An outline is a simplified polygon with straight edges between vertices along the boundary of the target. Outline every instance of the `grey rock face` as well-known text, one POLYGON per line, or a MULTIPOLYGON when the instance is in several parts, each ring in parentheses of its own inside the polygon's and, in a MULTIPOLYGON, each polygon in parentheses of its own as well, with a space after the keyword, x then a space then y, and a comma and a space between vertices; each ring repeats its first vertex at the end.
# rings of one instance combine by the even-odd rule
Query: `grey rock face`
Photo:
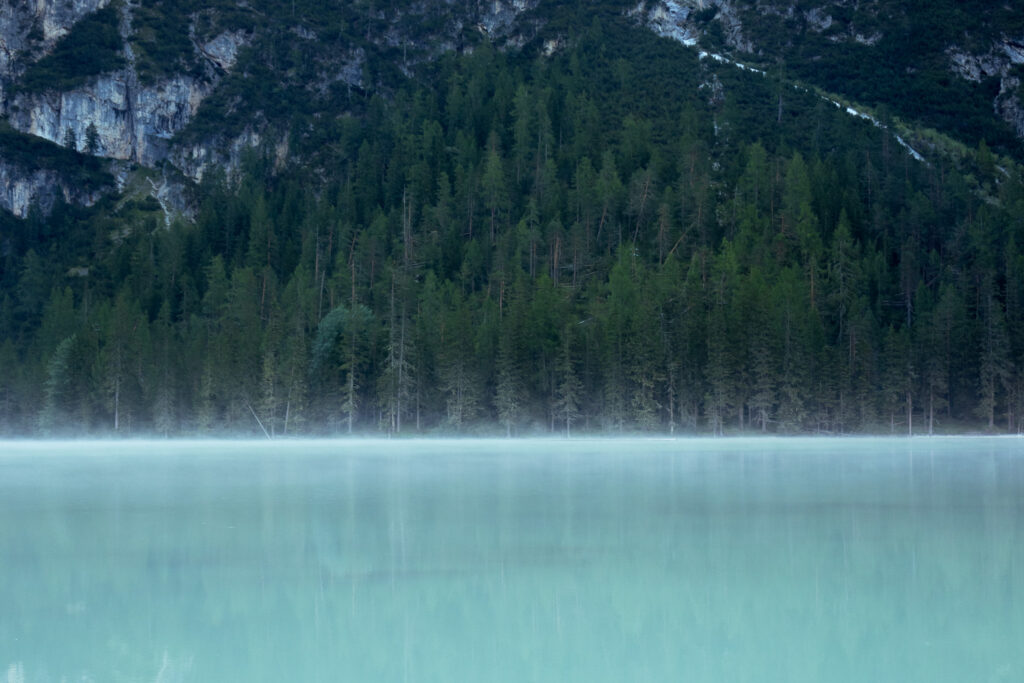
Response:
POLYGON ((1002 80, 1000 93, 996 100, 996 110, 999 115, 1012 126, 1018 137, 1024 138, 1024 107, 1018 94, 1021 83, 1018 77, 1009 76, 1002 80))
POLYGON ((992 47, 988 53, 981 55, 970 54, 954 48, 947 50, 951 69, 962 78, 977 82, 993 77, 1000 77, 1000 91, 994 102, 994 109, 997 115, 1010 124, 1018 137, 1024 138, 1024 107, 1019 96, 1020 79, 1012 73, 1013 66, 1024 64, 1024 37, 1017 39, 1009 39, 1005 38, 992 47))
POLYGON ((819 32, 827 30, 833 26, 834 21, 831 15, 821 8, 814 8, 804 13, 809 28, 819 32))
POLYGON ((238 31, 234 32, 223 32, 199 48, 203 55, 220 69, 228 72, 235 64, 239 48, 246 42, 247 38, 243 32, 238 31))
POLYGON ((1000 75, 1006 70, 1006 60, 997 55, 991 53, 986 55, 974 55, 955 49, 946 51, 950 59, 950 64, 953 71, 963 78, 971 81, 978 82, 995 75, 1000 75))
POLYGON ((45 42, 53 42, 58 38, 66 34, 72 25, 87 14, 107 6, 110 0, 37 0, 27 3, 34 8, 36 17, 40 20, 45 42))
POLYGON ((1011 65, 1017 65, 1024 64, 1024 35, 1019 38, 1014 40, 1004 39, 998 47, 1008 60, 1011 65))
POLYGON ((480 23, 486 30, 488 34, 505 34, 519 14, 531 8, 537 4, 537 0, 492 0, 483 5, 483 11, 480 18, 480 23))
POLYGON ((22 53, 33 50, 46 51, 80 19, 88 13, 107 6, 110 0, 8 0, 0 4, 0 79, 5 79, 15 74, 19 69, 22 53), (36 37, 31 35, 35 29, 36 37))
POLYGON ((723 28, 726 44, 733 49, 751 53, 755 47, 744 35, 735 0, 662 0, 648 7, 642 2, 632 11, 633 16, 639 18, 641 23, 660 35, 672 38, 689 45, 695 44, 701 30, 694 16, 696 12, 711 9, 716 11, 715 17, 723 28))
POLYGON ((640 17, 643 22, 658 35, 676 40, 687 45, 696 45, 698 33, 690 18, 693 8, 688 5, 679 3, 674 0, 668 0, 654 6, 644 14, 644 6, 642 2, 630 12, 635 17, 640 17))
POLYGON ((753 52, 755 48, 752 42, 744 36, 742 23, 735 3, 724 0, 717 3, 718 9, 717 18, 722 25, 725 33, 726 42, 729 46, 744 52, 753 52))
POLYGON ((132 72, 128 70, 100 77, 84 87, 69 91, 17 95, 9 107, 9 119, 12 127, 63 145, 68 130, 72 130, 80 150, 84 149, 89 126, 94 126, 98 136, 97 154, 104 156, 151 165, 166 158, 170 138, 187 124, 213 86, 188 76, 179 76, 150 87, 140 87, 132 72))
POLYGON ((101 192, 88 193, 66 183, 56 171, 41 169, 27 170, 0 160, 0 207, 23 219, 28 215, 30 207, 35 203, 44 213, 49 213, 57 199, 61 198, 66 202, 90 206, 100 199, 101 192))
MULTIPOLYGON (((103 75, 78 88, 62 92, 20 93, 7 97, 0 91, 9 123, 18 130, 64 145, 70 129, 80 151, 85 149, 90 126, 96 130, 96 155, 151 165, 167 158, 171 138, 193 118, 201 102, 213 89, 222 74, 234 66, 239 48, 250 38, 242 32, 224 32, 195 49, 205 58, 208 67, 203 77, 179 74, 152 85, 141 85, 134 69, 131 48, 126 42, 131 30, 130 14, 126 12, 122 27, 130 66, 120 71, 103 75)), ((6 3, 0 11, 0 43, 22 45, 28 32, 42 23, 43 33, 55 40, 70 30, 75 21, 90 12, 108 4, 110 0, 34 0, 28 8, 6 3)), ((0 56, 0 79, 4 64, 0 56)))
POLYGON ((193 144, 176 146, 171 152, 168 160, 185 175, 196 181, 201 181, 206 173, 213 168, 221 168, 229 179, 240 168, 243 155, 246 151, 270 143, 275 150, 277 164, 282 164, 287 160, 287 141, 273 141, 251 128, 248 128, 235 138, 220 137, 193 144))
MULTIPOLYGON (((12 128, 63 145, 73 135, 78 151, 84 151, 91 131, 95 130, 95 148, 89 151, 101 156, 151 166, 167 158, 193 179, 199 179, 210 164, 237 164, 242 147, 260 143, 261 131, 251 130, 222 139, 215 137, 173 148, 172 139, 194 118, 202 101, 214 90, 223 75, 235 66, 240 48, 255 37, 242 31, 226 30, 209 39, 198 40, 194 27, 189 31, 196 54, 205 67, 201 75, 180 73, 153 84, 139 82, 131 41, 133 3, 123 5, 121 30, 128 67, 116 72, 103 74, 74 89, 39 93, 5 92, 2 83, 17 78, 19 65, 39 58, 84 15, 108 5, 111 0, 6 0, 0 8, 0 104, 12 128)), ((488 0, 476 6, 474 15, 480 29, 493 36, 505 36, 516 27, 517 17, 537 5, 538 0, 488 0)), ((321 78, 306 87, 315 95, 339 82, 361 88, 365 56, 361 49, 336 52, 325 59, 321 78)), ((316 32, 300 27, 297 40, 316 40, 316 32)), ((412 7, 412 16, 434 10, 426 3, 412 7)), ((464 25, 456 20, 447 27, 457 35, 464 25)), ((395 36, 394 45, 405 45, 403 36, 395 36)), ((440 36, 442 43, 453 36, 440 36)), ((387 33, 376 38, 387 41, 387 33)))

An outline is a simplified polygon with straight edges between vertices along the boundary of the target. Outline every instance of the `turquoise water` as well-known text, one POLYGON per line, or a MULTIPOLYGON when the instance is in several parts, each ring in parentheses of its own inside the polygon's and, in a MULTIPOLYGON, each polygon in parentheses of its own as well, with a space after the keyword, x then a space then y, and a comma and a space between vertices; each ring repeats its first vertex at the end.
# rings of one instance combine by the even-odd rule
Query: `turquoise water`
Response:
POLYGON ((778 440, 647 441, 0 444, 0 682, 445 681, 1024 681, 1024 441, 1016 439, 778 440))

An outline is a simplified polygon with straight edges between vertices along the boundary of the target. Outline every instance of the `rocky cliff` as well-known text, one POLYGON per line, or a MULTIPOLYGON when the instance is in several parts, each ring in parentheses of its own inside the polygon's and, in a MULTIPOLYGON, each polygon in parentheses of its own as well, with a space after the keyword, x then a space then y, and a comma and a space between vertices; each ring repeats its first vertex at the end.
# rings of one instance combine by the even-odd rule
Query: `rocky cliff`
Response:
POLYGON ((18 2, 6 2, 0 5, 0 87, 21 72, 26 64, 44 54, 84 16, 108 5, 110 0, 26 0, 18 2))
MULTIPOLYGON (((337 88, 362 91, 382 86, 383 63, 401 56, 400 71, 408 77, 417 63, 436 58, 443 51, 473 49, 465 42, 487 38, 514 45, 526 42, 533 28, 516 24, 519 16, 536 6, 537 0, 494 0, 478 4, 413 5, 383 10, 353 5, 334 9, 336 23, 348 27, 348 35, 319 25, 315 18, 300 15, 319 11, 317 2, 298 9, 293 2, 285 24, 271 10, 229 0, 204 4, 183 0, 158 0, 145 6, 119 0, 36 0, 24 3, 5 3, 0 9, 0 109, 12 129, 93 155, 151 166, 167 161, 196 181, 212 165, 236 166, 245 148, 270 141, 279 154, 287 154, 286 132, 289 108, 335 109, 337 88), (117 11, 120 40, 117 69, 76 78, 71 86, 35 77, 33 88, 21 84, 26 71, 42 61, 88 17, 107 7, 117 11), (220 93, 217 103, 207 106, 209 123, 181 137, 213 93, 220 93), (241 53, 248 48, 248 60, 240 73, 234 73, 241 53), (300 64, 279 64, 283 47, 294 52, 286 57, 300 64), (275 107, 286 110, 283 117, 267 111, 275 107), (224 88, 217 89, 228 76, 234 76, 224 88)), ((26 176, 6 194, 18 197, 1 203, 19 212, 34 198, 45 200, 45 177, 26 176)))
MULTIPOLYGON (((328 6, 312 0, 252 5, 241 0, 154 0, 139 4, 123 0, 27 0, 0 5, 0 111, 12 129, 93 155, 152 167, 167 162, 195 181, 212 166, 235 167, 247 146, 269 145, 280 159, 289 157, 297 120, 308 126, 346 113, 354 93, 387 92, 396 79, 416 76, 417 66, 447 51, 471 51, 483 40, 515 50, 542 34, 555 9, 536 0, 449 1, 440 3, 343 3, 328 6), (105 12, 112 17, 111 30, 116 32, 115 56, 102 67, 47 80, 43 65, 71 41, 91 19, 105 12)), ((912 26, 920 17, 897 14, 902 3, 792 2, 784 0, 642 0, 616 8, 660 34, 713 53, 728 54, 847 95, 847 99, 894 106, 900 115, 913 119, 913 108, 891 103, 897 96, 856 85, 843 93, 844 68, 880 53, 883 66, 889 59, 886 46, 903 39, 892 26, 912 26)), ((1016 136, 1024 140, 1024 107, 1021 102, 1024 61, 1024 31, 993 8, 991 21, 964 29, 970 40, 952 40, 901 58, 899 77, 912 82, 914 70, 939 68, 968 87, 938 93, 954 102, 986 96, 987 117, 1006 121, 1016 136), (913 61, 923 55, 931 61, 924 66, 913 61)), ((13 209, 46 195, 45 177, 24 174, 2 203, 13 209)), ((544 35, 544 44, 554 50, 564 35, 544 35)), ((921 101, 916 92, 906 99, 921 101)))
MULTIPOLYGON (((90 77, 72 88, 18 88, 17 78, 25 66, 14 59, 0 75, 9 82, 2 102, 8 121, 15 129, 64 145, 75 144, 78 150, 92 154, 151 166, 167 157, 171 139, 194 117, 202 101, 214 88, 221 77, 234 66, 239 48, 248 40, 242 31, 222 31, 205 42, 198 39, 190 26, 189 38, 195 59, 194 67, 183 73, 170 72, 157 79, 141 77, 137 65, 132 5, 117 4, 124 68, 90 77)), ((43 37, 34 53, 37 57, 58 39, 74 30, 77 21, 90 12, 105 5, 108 0, 75 0, 71 3, 52 0, 38 0, 36 13, 14 12, 2 35, 9 45, 27 45, 23 36, 37 31, 36 26, 43 25, 43 37)), ((26 56, 14 51, 15 58, 26 56)))
MULTIPOLYGON (((0 10, 0 109, 6 116, 6 122, 12 129, 91 155, 153 166, 168 157, 173 136, 184 128, 195 115, 203 99, 213 90, 219 80, 234 65, 238 50, 248 39, 243 32, 225 31, 204 42, 192 40, 199 67, 184 73, 171 73, 159 79, 142 79, 137 68, 133 45, 132 6, 117 4, 124 68, 90 77, 70 88, 23 88, 19 82, 26 70, 50 53, 58 42, 72 33, 83 18, 109 5, 110 0, 36 0, 31 3, 5 3, 0 10)), ((47 210, 59 194, 67 201, 90 204, 96 200, 95 192, 78 192, 57 180, 53 170, 26 171, 25 166, 14 167, 5 162, 0 191, 0 206, 22 216, 33 201, 47 210)))
POLYGON ((69 203, 90 206, 115 187, 115 180, 107 167, 113 162, 72 152, 55 144, 36 137, 19 133, 4 122, 0 122, 0 207, 20 217, 27 217, 33 204, 47 214, 59 199, 69 203))
POLYGON ((77 183, 74 179, 55 169, 25 167, 7 160, 0 156, 0 207, 22 218, 27 217, 32 207, 36 206, 43 214, 48 214, 58 200, 91 207, 111 186, 90 188, 77 183))
POLYGON ((994 108, 997 114, 1011 125, 1018 137, 1024 138, 1024 105, 1022 101, 1021 79, 1024 74, 1024 34, 1016 38, 1001 37, 987 52, 979 54, 967 52, 958 47, 952 47, 947 51, 952 69, 964 79, 978 83, 991 78, 999 78, 999 90, 994 102, 994 108))
MULTIPOLYGON (((639 21, 657 33, 703 49, 790 73, 831 90, 841 91, 849 84, 847 95, 873 105, 884 104, 910 120, 921 115, 923 107, 961 106, 964 99, 978 100, 981 111, 952 115, 947 127, 964 135, 955 119, 984 114, 1005 122, 1018 140, 1024 140, 1024 109, 1021 86, 1024 70, 1024 14, 1009 5, 993 3, 985 9, 944 1, 923 8, 896 2, 856 3, 841 0, 794 3, 788 0, 642 0, 631 12, 639 21)), ((989 126, 973 132, 976 136, 999 135, 989 126)), ((924 125, 940 127, 932 117, 924 125)), ((976 138, 962 141, 976 145, 976 138)))
POLYGON ((103 76, 80 88, 65 92, 47 92, 36 94, 18 94, 10 101, 8 118, 12 126, 19 130, 61 144, 73 138, 78 149, 85 151, 91 125, 97 133, 92 154, 151 165, 167 157, 170 142, 174 135, 186 126, 214 85, 188 76, 178 76, 148 87, 141 86, 133 72, 126 70, 119 73, 103 76))

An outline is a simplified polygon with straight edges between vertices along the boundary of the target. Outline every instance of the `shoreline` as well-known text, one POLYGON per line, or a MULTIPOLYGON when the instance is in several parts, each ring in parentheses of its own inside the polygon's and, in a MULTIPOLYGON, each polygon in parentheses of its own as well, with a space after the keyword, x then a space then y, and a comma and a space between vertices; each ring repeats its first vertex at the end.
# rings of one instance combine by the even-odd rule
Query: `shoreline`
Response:
POLYGON ((858 434, 848 435, 805 434, 793 435, 763 435, 745 434, 721 436, 701 435, 672 436, 664 435, 628 435, 534 436, 510 437, 442 435, 432 436, 368 436, 278 437, 270 439, 251 436, 157 437, 146 436, 114 437, 0 438, 0 456, 5 446, 34 447, 88 445, 128 446, 149 445, 169 446, 200 445, 245 445, 266 447, 278 445, 336 445, 469 444, 516 445, 531 443, 557 444, 630 443, 682 443, 701 444, 809 442, 815 441, 840 442, 888 441, 899 443, 968 440, 1024 440, 1024 434, 988 434, 966 433, 962 434, 923 435, 858 434))

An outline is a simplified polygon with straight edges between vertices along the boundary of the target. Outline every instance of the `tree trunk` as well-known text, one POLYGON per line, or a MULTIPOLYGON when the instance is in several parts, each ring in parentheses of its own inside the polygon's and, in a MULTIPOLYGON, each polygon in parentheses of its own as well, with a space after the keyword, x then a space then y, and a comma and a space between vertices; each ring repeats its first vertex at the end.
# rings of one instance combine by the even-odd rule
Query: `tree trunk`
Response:
POLYGON ((929 407, 928 428, 928 432, 929 436, 933 436, 934 409, 933 403, 934 399, 933 390, 930 390, 929 395, 929 407))
POLYGON ((908 431, 908 436, 913 436, 913 422, 912 417, 913 411, 912 394, 908 391, 906 395, 907 397, 907 409, 908 431))

